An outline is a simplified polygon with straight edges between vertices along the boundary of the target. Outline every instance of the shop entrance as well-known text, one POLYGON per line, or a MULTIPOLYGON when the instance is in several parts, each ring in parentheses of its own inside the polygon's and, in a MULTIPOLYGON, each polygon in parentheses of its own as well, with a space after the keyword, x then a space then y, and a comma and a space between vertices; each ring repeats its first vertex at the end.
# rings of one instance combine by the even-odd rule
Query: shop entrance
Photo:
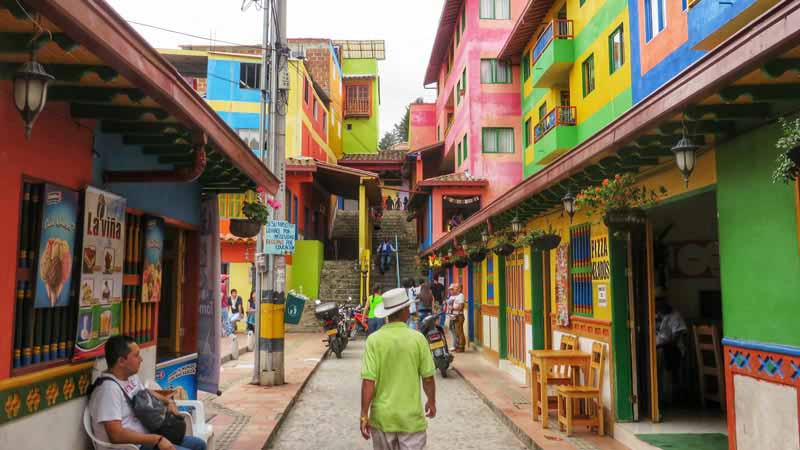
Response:
POLYGON ((644 229, 631 233, 629 256, 631 272, 629 283, 631 318, 634 324, 632 335, 633 393, 637 399, 639 424, 618 424, 634 434, 668 433, 713 433, 726 434, 724 380, 720 339, 723 334, 721 289, 719 270, 717 215, 715 191, 710 190, 654 207, 648 213, 648 224, 644 229))
POLYGON ((182 353, 181 344, 181 329, 185 326, 182 322, 183 302, 183 292, 182 288, 186 248, 185 241, 185 232, 169 225, 165 225, 164 241, 162 259, 162 281, 159 307, 157 359, 162 360, 174 358, 182 353))

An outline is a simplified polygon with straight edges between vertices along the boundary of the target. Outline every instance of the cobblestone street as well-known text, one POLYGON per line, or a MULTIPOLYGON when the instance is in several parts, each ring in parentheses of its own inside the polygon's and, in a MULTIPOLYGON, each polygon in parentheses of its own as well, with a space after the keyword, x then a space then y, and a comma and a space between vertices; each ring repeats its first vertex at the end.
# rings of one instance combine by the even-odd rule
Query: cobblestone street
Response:
MULTIPOLYGON (((301 394, 270 447, 277 450, 303 450, 319 448, 341 450, 372 449, 372 444, 362 438, 358 430, 360 391, 360 380, 359 376, 364 340, 351 341, 340 361, 333 357, 324 361, 301 394)), ((431 450, 472 449, 516 450, 527 448, 492 412, 452 369, 445 380, 437 373, 436 378, 438 416, 429 423, 427 448, 431 450)))

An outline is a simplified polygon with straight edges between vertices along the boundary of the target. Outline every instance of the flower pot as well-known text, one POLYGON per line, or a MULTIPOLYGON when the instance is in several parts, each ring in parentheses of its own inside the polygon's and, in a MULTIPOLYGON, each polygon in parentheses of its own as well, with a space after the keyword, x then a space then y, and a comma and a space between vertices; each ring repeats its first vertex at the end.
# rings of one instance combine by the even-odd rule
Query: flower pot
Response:
POLYGON ((259 222, 246 219, 231 219, 230 224, 230 232, 235 236, 242 238, 251 238, 257 236, 263 225, 259 222))
POLYGON ((534 239, 532 246, 537 249, 543 251, 548 251, 557 248, 561 241, 561 236, 556 234, 545 234, 534 239))
POLYGON ((494 247, 493 250, 497 256, 507 256, 511 255, 514 251, 515 250, 513 245, 511 244, 504 244, 494 247))
POLYGON ((442 267, 445 268, 449 268, 453 266, 453 262, 447 261, 449 262, 446 262, 442 263, 442 267))
POLYGON ((454 262, 455 267, 462 269, 468 266, 470 262, 469 259, 465 259, 467 258, 463 259, 460 259, 454 262))
POLYGON ((629 231, 645 224, 646 222, 646 212, 640 208, 621 208, 617 209, 611 209, 607 210, 603 218, 604 223, 609 229, 625 231, 629 231))
POLYGON ((487 250, 484 249, 477 252, 471 253, 468 256, 470 260, 477 263, 481 262, 486 258, 487 254, 487 250))

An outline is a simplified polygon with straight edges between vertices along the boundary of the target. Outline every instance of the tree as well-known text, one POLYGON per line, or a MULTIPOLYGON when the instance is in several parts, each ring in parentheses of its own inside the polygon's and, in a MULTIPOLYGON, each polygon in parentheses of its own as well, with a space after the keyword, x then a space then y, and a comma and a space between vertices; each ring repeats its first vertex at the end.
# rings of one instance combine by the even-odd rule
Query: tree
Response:
POLYGON ((400 121, 396 124, 394 126, 393 132, 397 138, 398 142, 408 142, 409 127, 410 117, 410 106, 406 106, 405 112, 402 117, 400 121))
POLYGON ((394 130, 392 131, 386 132, 379 142, 379 150, 388 150, 399 141, 396 135, 394 130))

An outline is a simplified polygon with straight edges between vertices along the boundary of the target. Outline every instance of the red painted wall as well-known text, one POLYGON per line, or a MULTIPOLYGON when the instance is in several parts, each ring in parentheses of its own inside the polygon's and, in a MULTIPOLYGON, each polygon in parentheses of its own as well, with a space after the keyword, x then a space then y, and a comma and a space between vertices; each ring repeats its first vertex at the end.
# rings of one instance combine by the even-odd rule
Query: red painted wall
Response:
POLYGON ((15 281, 19 234, 22 179, 23 175, 62 185, 71 189, 80 190, 90 183, 92 178, 92 123, 85 123, 90 129, 79 127, 70 117, 67 103, 48 103, 36 123, 30 140, 25 140, 22 121, 14 106, 10 94, 12 90, 11 83, 3 81, 0 85, 0 123, 3 128, 0 144, 0 208, 3 212, 2 226, 5 232, 0 235, 0 380, 9 377, 12 347, 12 328, 14 315, 15 281))
POLYGON ((436 143, 436 103, 416 103, 410 105, 410 138, 409 147, 412 151, 436 143))

